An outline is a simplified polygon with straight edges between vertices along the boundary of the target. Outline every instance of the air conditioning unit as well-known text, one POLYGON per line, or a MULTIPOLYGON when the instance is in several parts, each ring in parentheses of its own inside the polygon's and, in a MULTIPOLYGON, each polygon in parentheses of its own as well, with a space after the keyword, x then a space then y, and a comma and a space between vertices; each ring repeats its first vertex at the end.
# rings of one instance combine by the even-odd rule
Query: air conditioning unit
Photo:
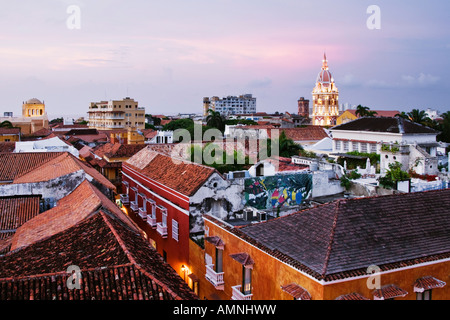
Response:
POLYGON ((257 214, 259 222, 260 221, 267 221, 267 213, 265 212, 258 212, 257 214))
POLYGON ((253 220, 253 210, 249 208, 245 208, 243 212, 244 212, 244 220, 249 221, 253 220))

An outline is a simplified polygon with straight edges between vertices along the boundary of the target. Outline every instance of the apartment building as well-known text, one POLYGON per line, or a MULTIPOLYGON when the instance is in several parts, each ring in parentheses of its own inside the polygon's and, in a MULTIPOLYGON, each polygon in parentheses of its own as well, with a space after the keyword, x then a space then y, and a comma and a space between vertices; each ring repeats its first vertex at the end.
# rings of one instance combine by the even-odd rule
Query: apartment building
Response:
POLYGON ((89 127, 99 130, 124 129, 134 127, 138 129, 145 129, 145 108, 138 107, 138 102, 129 97, 127 97, 121 100, 115 100, 96 102, 91 102, 88 113, 89 127))
POLYGON ((223 115, 245 114, 249 114, 256 113, 256 97, 253 97, 251 93, 238 96, 228 96, 221 99, 216 96, 210 97, 212 98, 206 97, 203 100, 204 116, 208 116, 208 110, 211 109, 223 115))

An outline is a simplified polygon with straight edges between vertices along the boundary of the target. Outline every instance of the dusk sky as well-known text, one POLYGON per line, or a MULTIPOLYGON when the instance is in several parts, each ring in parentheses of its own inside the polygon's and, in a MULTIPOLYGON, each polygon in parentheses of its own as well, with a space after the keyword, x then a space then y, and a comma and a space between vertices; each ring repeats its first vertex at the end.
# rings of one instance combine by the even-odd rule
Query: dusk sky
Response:
POLYGON ((2 99, 0 113, 10 111, 20 117, 22 101, 32 98, 44 99, 49 117, 81 115, 86 117, 90 102, 119 99, 129 96, 137 100, 147 113, 174 115, 178 113, 202 113, 202 97, 237 95, 250 93, 257 97, 257 111, 297 113, 297 100, 302 96, 312 101, 312 90, 326 50, 330 69, 340 93, 340 103, 362 104, 372 109, 409 111, 413 108, 423 109, 430 108, 443 112, 450 110, 450 83, 447 78, 450 67, 450 1, 318 0, 132 0, 128 1, 106 0, 77 1, 73 0, 26 0, 10 1, 0 0, 0 91, 2 99), (371 15, 366 12, 370 5, 380 6, 381 29, 370 30, 365 23, 371 15), (72 5, 80 7, 80 29, 69 29, 67 8, 72 5))

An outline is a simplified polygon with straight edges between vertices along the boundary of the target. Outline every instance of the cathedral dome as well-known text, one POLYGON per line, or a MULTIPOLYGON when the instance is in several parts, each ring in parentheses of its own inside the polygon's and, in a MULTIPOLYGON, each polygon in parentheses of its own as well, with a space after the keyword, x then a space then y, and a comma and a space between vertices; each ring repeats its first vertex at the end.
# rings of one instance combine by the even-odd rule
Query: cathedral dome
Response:
POLYGON ((26 104, 41 104, 43 103, 39 100, 35 98, 33 98, 28 100, 27 99, 26 104))
POLYGON ((324 54, 324 56, 322 68, 317 77, 317 78, 316 82, 321 84, 322 87, 329 87, 333 82, 334 84, 334 80, 331 73, 328 68, 326 54, 324 54))

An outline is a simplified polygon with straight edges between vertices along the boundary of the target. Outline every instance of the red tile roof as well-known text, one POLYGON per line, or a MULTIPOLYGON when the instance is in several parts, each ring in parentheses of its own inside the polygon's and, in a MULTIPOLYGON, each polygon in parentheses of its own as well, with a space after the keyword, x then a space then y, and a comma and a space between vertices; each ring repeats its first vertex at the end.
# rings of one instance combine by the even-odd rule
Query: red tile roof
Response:
POLYGON ((382 288, 374 290, 373 293, 375 299, 381 300, 392 299, 398 297, 402 297, 407 296, 408 292, 393 284, 388 285, 382 287, 382 288))
POLYGON ((0 258, 0 300, 10 299, 15 300, 77 300, 81 299, 118 300, 122 299, 143 300, 182 299, 186 300, 198 298, 178 275, 147 242, 139 228, 113 203, 86 181, 70 195, 59 201, 56 207, 45 212, 30 220, 20 227, 13 239, 13 250, 0 258), (81 272, 80 289, 71 289, 67 288, 68 268, 71 264, 78 266, 81 272))
POLYGON ((0 197, 0 255, 10 251, 11 240, 17 229, 26 222, 36 216, 40 213, 40 196, 15 196, 11 197, 0 197))
POLYGON ((286 292, 292 296, 296 299, 301 300, 311 300, 311 296, 307 290, 295 283, 291 283, 289 284, 284 286, 283 285, 281 289, 286 292))
POLYGON ((122 164, 128 166, 148 177, 187 196, 192 196, 212 174, 217 171, 213 168, 180 159, 174 159, 167 155, 153 151, 148 148, 144 148, 135 155, 122 164))
POLYGON ((58 152, 47 152, 45 153, 6 153, 0 154, 0 163, 2 164, 0 167, 0 181, 8 181, 12 182, 16 178, 25 173, 35 169, 39 167, 43 164, 59 156, 64 153, 58 152))
MULTIPOLYGON (((291 139, 296 142, 307 141, 319 141, 324 138, 329 137, 324 128, 319 126, 305 126, 307 127, 289 128, 280 128, 280 135, 283 131, 287 138, 291 139)), ((271 137, 271 130, 268 131, 269 137, 271 137)))
POLYGON ((335 299, 338 300, 369 300, 369 299, 365 297, 358 293, 349 293, 351 294, 342 295, 335 299))
POLYGON ((414 292, 423 292, 423 291, 437 288, 441 288, 445 286, 446 284, 445 282, 435 278, 431 276, 426 276, 416 280, 414 284, 414 292))
POLYGON ((116 300, 167 300, 180 299, 187 300, 198 299, 188 286, 148 243, 143 236, 132 229, 112 214, 101 209, 96 213, 65 231, 0 257, 0 300, 116 300), (67 270, 70 265, 77 265, 81 271, 80 288, 68 289, 67 282, 69 274, 67 270))
POLYGON ((68 152, 64 152, 57 157, 41 164, 40 166, 24 174, 20 175, 14 179, 13 183, 27 183, 47 181, 59 177, 82 170, 89 175, 99 183, 114 191, 115 187, 112 183, 96 170, 83 162, 68 152))
POLYGON ((20 135, 20 128, 10 128, 0 127, 0 135, 20 135))
POLYGON ((15 148, 15 142, 0 142, 0 153, 10 153, 14 152, 15 148))

